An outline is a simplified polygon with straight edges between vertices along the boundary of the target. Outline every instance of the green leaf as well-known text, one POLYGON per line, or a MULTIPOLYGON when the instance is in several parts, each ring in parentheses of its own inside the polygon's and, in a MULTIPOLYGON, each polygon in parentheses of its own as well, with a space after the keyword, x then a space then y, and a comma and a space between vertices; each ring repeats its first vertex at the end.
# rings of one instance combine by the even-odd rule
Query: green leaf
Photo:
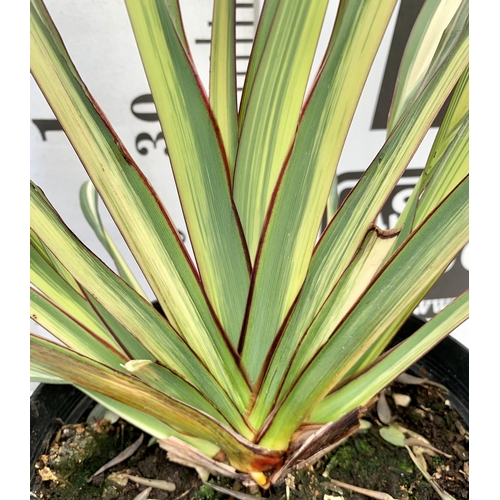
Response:
POLYGON ((418 208, 413 225, 419 224, 427 215, 457 184, 468 173, 469 159, 469 69, 467 66, 456 87, 446 113, 432 147, 425 167, 420 186, 422 189, 419 193, 418 208))
POLYGON ((173 25, 183 47, 189 55, 189 46, 186 38, 182 20, 181 9, 180 10, 179 0, 164 0, 165 7, 167 10, 173 25))
POLYGON ((100 338, 111 345, 117 350, 121 351, 120 345, 116 341, 102 322, 86 299, 81 289, 77 292, 66 280, 62 278, 47 259, 49 258, 47 253, 40 254, 40 246, 31 244, 30 249, 30 282, 60 308, 69 314, 84 327, 93 332, 100 338))
MULTIPOLYGON (((206 391, 212 396, 213 405, 208 402, 202 394, 180 377, 164 367, 157 365, 152 360, 130 360, 104 342, 91 331, 85 328, 37 292, 31 289, 31 316, 34 320, 60 340, 67 346, 79 353, 121 371, 128 370, 151 386, 167 394, 207 413, 222 422, 226 422, 224 415, 228 416, 229 421, 241 435, 250 438, 252 434, 242 419, 240 414, 223 391, 206 391)), ((207 386, 211 385, 207 380, 207 386)))
POLYGON ((452 97, 430 152, 423 172, 398 220, 397 225, 404 226, 396 242, 394 250, 441 200, 464 178, 468 171, 468 116, 469 102, 468 98, 469 86, 469 68, 467 67, 464 71, 454 90, 452 97))
POLYGON ((128 354, 131 359, 146 359, 154 361, 157 360, 155 358, 132 333, 111 314, 93 297, 89 294, 87 290, 83 290, 89 303, 97 315, 106 326, 123 349, 128 354))
MULTIPOLYGON (((308 269, 308 274, 292 311, 290 322, 295 321, 299 323, 298 330, 305 331, 309 326, 349 264, 371 225, 411 159, 445 100, 448 92, 452 90, 468 63, 468 24, 461 29, 462 35, 450 49, 449 57, 445 58, 441 67, 435 71, 422 90, 418 100, 413 102, 362 177, 338 211, 323 234, 316 247, 308 269)), ((267 290, 272 289, 267 283, 267 290)), ((266 307, 265 303, 260 307, 266 307)))
POLYGON ((230 183, 232 184, 238 139, 237 110, 235 38, 235 0, 214 0, 212 28, 210 63, 210 88, 209 92, 210 104, 219 127, 227 158, 230 176, 230 183))
POLYGON ((207 441, 189 436, 181 433, 157 419, 144 412, 131 407, 128 405, 102 395, 97 392, 86 389, 78 385, 79 389, 93 399, 118 415, 126 421, 158 439, 165 439, 171 436, 174 436, 199 449, 209 457, 214 456, 221 448, 207 441))
POLYGON ((94 231, 97 237, 111 256, 118 270, 119 275, 133 288, 144 297, 146 298, 146 295, 139 284, 120 253, 118 249, 103 225, 99 214, 98 203, 98 194, 95 188, 91 182, 87 181, 80 187, 80 202, 83 213, 87 221, 94 231))
POLYGON ((336 174, 329 194, 322 221, 322 225, 320 230, 321 234, 332 219, 337 211, 340 205, 339 197, 338 192, 338 178, 336 174))
POLYGON ((293 432, 306 417, 312 406, 316 404, 343 380, 345 376, 359 362, 356 373, 368 366, 375 360, 437 279, 445 270, 454 256, 468 240, 468 179, 465 179, 394 255, 360 300, 292 386, 259 444, 276 449, 285 449, 293 432))
POLYGON ((33 285, 85 328, 91 331, 121 353, 134 358, 145 359, 155 359, 151 355, 134 336, 112 316, 91 296, 80 286, 50 251, 49 252, 31 229, 30 268, 30 280, 33 285), (64 269, 63 276, 57 271, 64 269), (66 280, 70 277, 70 283, 66 280))
POLYGON ((128 360, 123 354, 94 333, 80 324, 58 307, 34 289, 30 289, 30 317, 66 345, 77 352, 117 369, 121 369, 120 366, 128 360))
POLYGON ((419 225, 427 216, 437 204, 441 202, 462 179, 468 174, 469 168, 469 118, 467 113, 453 141, 448 147, 441 157, 432 176, 428 181, 427 185, 419 200, 414 222, 415 226, 419 225))
MULTIPOLYGON (((341 2, 337 19, 322 70, 308 100, 298 128, 296 140, 287 164, 280 179, 260 244, 253 277, 249 311, 241 356, 252 380, 256 380, 266 355, 285 317, 300 291, 307 272, 321 220, 345 138, 368 72, 389 19, 395 2, 391 1, 370 0, 361 4, 356 1, 341 2)), ((368 223, 349 255, 351 257, 369 228, 368 223)))
POLYGON ((229 169, 213 114, 208 105, 207 99, 191 61, 180 43, 171 20, 162 0, 149 0, 138 2, 126 0, 127 8, 167 145, 178 192, 202 283, 211 304, 233 344, 237 343, 241 329, 249 287, 249 263, 237 216, 230 195, 229 169))
POLYGON ((246 72, 244 86, 240 102, 238 118, 238 137, 241 133, 241 128, 246 115, 246 111, 258 68, 262 57, 277 8, 279 4, 279 0, 267 0, 263 3, 256 32, 254 39, 246 72))
POLYGON ((45 373, 34 368, 30 366, 30 382, 36 382, 50 384, 70 384, 66 381, 49 373, 45 373))
POLYGON ((459 130, 464 119, 469 113, 469 67, 467 66, 462 75, 455 88, 451 99, 442 121, 430 152, 428 161, 426 165, 426 175, 431 174, 442 155, 445 152, 459 130))
POLYGON ((164 367, 147 360, 134 360, 126 363, 125 367, 128 371, 142 380, 152 387, 166 394, 206 413, 225 425, 230 425, 241 435, 248 439, 252 438, 253 434, 249 429, 242 417, 225 393, 221 391, 212 398, 213 403, 210 403, 201 392, 171 371, 164 367))
POLYGON ((313 2, 305 2, 301 0, 290 0, 278 4, 259 62, 241 129, 234 176, 233 195, 241 220, 252 261, 254 261, 266 212, 282 166, 293 141, 302 104, 327 4, 327 0, 317 0, 313 2))
POLYGON ((309 420, 313 423, 325 423, 336 420, 353 409, 367 402, 391 382, 395 378, 406 370, 469 317, 469 292, 467 291, 452 302, 422 326, 419 330, 402 342, 389 353, 378 360, 367 370, 353 380, 323 399, 312 411, 309 420))
POLYGON ((45 246, 30 227, 30 259, 33 251, 37 252, 41 258, 45 259, 47 265, 51 267, 53 271, 49 271, 49 274, 57 274, 77 293, 83 296, 80 287, 71 275, 45 246))
POLYGON ((389 116, 387 134, 391 132, 398 120, 404 112, 424 81, 444 32, 460 7, 464 8, 469 3, 459 0, 434 0, 425 2, 418 16, 408 40, 398 73, 397 81, 389 116))
POLYGON ((294 369, 300 371, 319 348, 327 341, 348 312, 354 307, 370 286, 374 278, 391 247, 393 239, 398 236, 398 230, 383 231, 376 227, 369 231, 359 250, 335 287, 306 333, 304 338, 294 359, 294 369))

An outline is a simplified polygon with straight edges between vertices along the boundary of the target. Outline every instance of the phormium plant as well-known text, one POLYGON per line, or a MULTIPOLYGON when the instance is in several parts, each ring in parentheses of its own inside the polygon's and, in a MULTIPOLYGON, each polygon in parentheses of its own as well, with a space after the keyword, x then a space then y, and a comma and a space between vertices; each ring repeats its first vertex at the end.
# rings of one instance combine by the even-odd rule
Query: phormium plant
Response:
POLYGON ((209 92, 201 86, 185 36, 178 1, 157 0, 125 1, 163 131, 195 258, 191 259, 163 205, 80 78, 42 1, 31 0, 31 71, 92 181, 81 191, 85 214, 116 261, 118 274, 106 266, 68 228, 38 186, 31 182, 31 317, 62 343, 31 335, 31 365, 34 380, 71 383, 135 425, 160 439, 172 458, 269 487, 300 461, 312 460, 357 429, 360 415, 377 393, 468 317, 468 292, 461 295, 404 342, 386 353, 387 344, 468 240, 468 1, 436 0, 425 2, 406 47, 390 112, 386 141, 342 206, 328 212, 328 226, 317 237, 345 139, 369 71, 397 0, 341 0, 324 58, 307 94, 307 84, 328 0, 267 0, 263 7, 239 106, 237 102, 235 67, 235 0, 214 0, 209 92), (396 227, 383 231, 373 222, 450 93, 451 99, 422 175, 396 227), (165 313, 163 317, 145 296, 111 242, 97 212, 97 192, 111 214, 165 313))

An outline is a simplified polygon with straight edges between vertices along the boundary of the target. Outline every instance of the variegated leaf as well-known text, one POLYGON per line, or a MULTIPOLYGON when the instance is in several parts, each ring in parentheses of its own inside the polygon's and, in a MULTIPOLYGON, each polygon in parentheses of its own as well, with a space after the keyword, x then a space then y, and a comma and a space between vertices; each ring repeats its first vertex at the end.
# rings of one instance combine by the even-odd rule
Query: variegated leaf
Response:
POLYGON ((275 449, 285 449, 294 430, 307 416, 310 409, 349 374, 354 375, 370 365, 375 360, 437 279, 445 270, 454 256, 468 240, 468 179, 466 179, 444 201, 394 255, 363 296, 351 310, 328 341, 294 382, 259 443, 263 446, 275 449))
MULTIPOLYGON (((309 265, 321 220, 345 138, 368 72, 393 9, 395 1, 370 0, 362 4, 357 1, 348 0, 341 3, 333 33, 321 71, 303 112, 294 145, 283 171, 271 205, 256 261, 242 347, 242 359, 253 381, 257 378, 266 355, 275 338, 280 326, 302 287, 309 265)), ((352 256, 375 217, 363 227, 362 234, 348 255, 352 256)))
POLYGON ((233 344, 237 343, 241 330, 249 286, 249 264, 245 245, 238 219, 230 194, 230 174, 222 141, 206 96, 191 60, 177 37, 175 29, 163 0, 147 0, 140 2, 126 0, 127 8, 167 145, 177 188, 203 287, 219 319, 233 344))
POLYGON ((386 386, 398 375, 406 370, 435 345, 467 319, 469 311, 468 306, 469 293, 465 292, 427 322, 416 332, 381 359, 373 364, 369 369, 341 388, 324 398, 314 409, 311 413, 309 421, 313 423, 323 423, 334 421, 354 408, 367 402, 386 386))

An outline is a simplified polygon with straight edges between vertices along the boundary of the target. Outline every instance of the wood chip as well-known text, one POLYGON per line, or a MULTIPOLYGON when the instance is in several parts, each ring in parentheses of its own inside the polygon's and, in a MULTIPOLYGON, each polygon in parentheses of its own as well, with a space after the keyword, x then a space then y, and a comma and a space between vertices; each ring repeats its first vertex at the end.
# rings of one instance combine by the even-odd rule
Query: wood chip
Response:
POLYGON ((335 480, 332 479, 331 482, 336 485, 354 492, 359 493, 373 499, 378 500, 397 500, 390 495, 384 492, 375 491, 362 488, 335 480))
POLYGON ((407 395, 398 393, 393 393, 392 396, 394 403, 398 406, 404 407, 408 407, 411 401, 411 397, 407 395))
POLYGON ((152 490, 152 488, 150 487, 148 487, 137 495, 138 496, 135 496, 133 500, 147 500, 149 497, 149 495, 152 490))
POLYGON ((175 491, 176 487, 174 483, 168 481, 156 479, 152 479, 129 475, 130 474, 124 474, 122 475, 139 484, 171 492, 175 491))

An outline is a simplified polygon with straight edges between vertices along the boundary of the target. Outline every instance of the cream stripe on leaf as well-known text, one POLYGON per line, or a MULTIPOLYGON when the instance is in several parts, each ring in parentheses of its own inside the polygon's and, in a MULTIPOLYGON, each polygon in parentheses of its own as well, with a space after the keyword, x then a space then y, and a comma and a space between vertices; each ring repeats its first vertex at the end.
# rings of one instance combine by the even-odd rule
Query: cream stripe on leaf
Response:
POLYGON ((209 95, 210 105, 220 130, 223 143, 225 148, 230 176, 230 184, 232 184, 238 137, 237 110, 235 37, 236 36, 235 19, 236 11, 235 0, 214 0, 212 28, 210 63, 210 80, 209 95))
POLYGON ((290 322, 296 322, 298 333, 307 329, 344 272, 365 235, 408 164, 445 100, 447 93, 451 91, 468 63, 468 27, 466 23, 456 40, 456 45, 450 48, 449 57, 443 59, 443 64, 426 83, 418 100, 411 104, 357 185, 352 191, 330 223, 316 247, 309 267, 307 276, 293 309, 290 322))
POLYGON ((207 441, 189 436, 181 433, 157 419, 146 413, 137 409, 91 390, 86 389, 81 386, 76 386, 83 392, 93 399, 118 415, 131 424, 134 425, 160 440, 165 439, 171 436, 174 436, 196 447, 208 456, 213 457, 221 448, 207 441))
POLYGON ((79 293, 62 278, 39 251, 35 246, 31 245, 30 252, 30 282, 47 297, 79 322, 117 350, 121 350, 120 346, 102 322, 81 292, 79 293))
POLYGON ((434 61, 435 54, 439 52, 439 45, 442 40, 443 33, 458 11, 468 11, 468 3, 461 0, 433 0, 425 2, 418 16, 408 40, 398 73, 397 82, 389 115, 387 130, 387 135, 391 132, 401 115, 415 96, 425 79, 429 69, 434 61))
POLYGON ((266 0, 263 4, 258 23, 246 72, 244 85, 240 102, 238 117, 238 137, 241 133, 241 128, 245 118, 249 97, 251 93, 257 70, 259 66, 266 43, 277 8, 279 4, 279 0, 266 0))
MULTIPOLYGON (((82 286, 86 290, 124 326, 130 331, 157 360, 189 381, 205 394, 210 400, 219 398, 224 390, 233 399, 240 411, 246 406, 248 386, 236 384, 240 371, 227 365, 227 359, 235 363, 233 358, 212 358, 211 366, 216 365, 216 369, 206 367, 191 349, 154 307, 120 278, 78 240, 57 215, 43 194, 35 185, 31 183, 30 202, 31 228, 82 286)), ((206 351, 208 346, 202 346, 206 351)))
POLYGON ((310 326, 305 331, 300 328, 301 322, 298 316, 293 314, 284 327, 284 332, 273 352, 272 357, 266 369, 263 383, 256 392, 256 401, 249 419, 253 427, 259 429, 272 406, 276 403, 278 393, 286 392, 286 388, 282 388, 283 379, 286 374, 293 379, 288 372, 292 358, 294 373, 300 372, 305 364, 326 341, 347 312, 357 301, 371 282, 379 267, 392 247, 394 238, 398 235, 398 231, 383 231, 375 227, 369 230, 360 248, 349 266, 310 326))
POLYGON ((93 230, 96 236, 103 245, 112 258, 117 268, 119 275, 131 286, 139 293, 145 297, 146 295, 128 266, 103 224, 99 213, 98 200, 98 194, 94 186, 90 181, 86 181, 80 188, 80 204, 84 215, 87 221, 93 230))
POLYGON ((36 290, 30 288, 30 315, 32 319, 66 345, 77 352, 119 370, 128 358, 89 329, 79 323, 73 318, 36 290))
POLYGON ((250 257, 254 261, 266 213, 280 170, 293 141, 327 4, 327 0, 317 0, 313 2, 305 2, 301 0, 290 0, 278 4, 256 72, 241 128, 234 175, 233 197, 238 210, 248 246, 250 257))
POLYGON ((278 465, 281 461, 281 454, 264 449, 247 440, 205 413, 159 391, 130 375, 113 370, 92 360, 42 338, 31 336, 31 361, 35 369, 41 372, 48 371, 76 385, 103 395, 141 411, 146 411, 151 416, 181 432, 216 444, 225 452, 231 465, 241 471, 252 473, 278 465))

